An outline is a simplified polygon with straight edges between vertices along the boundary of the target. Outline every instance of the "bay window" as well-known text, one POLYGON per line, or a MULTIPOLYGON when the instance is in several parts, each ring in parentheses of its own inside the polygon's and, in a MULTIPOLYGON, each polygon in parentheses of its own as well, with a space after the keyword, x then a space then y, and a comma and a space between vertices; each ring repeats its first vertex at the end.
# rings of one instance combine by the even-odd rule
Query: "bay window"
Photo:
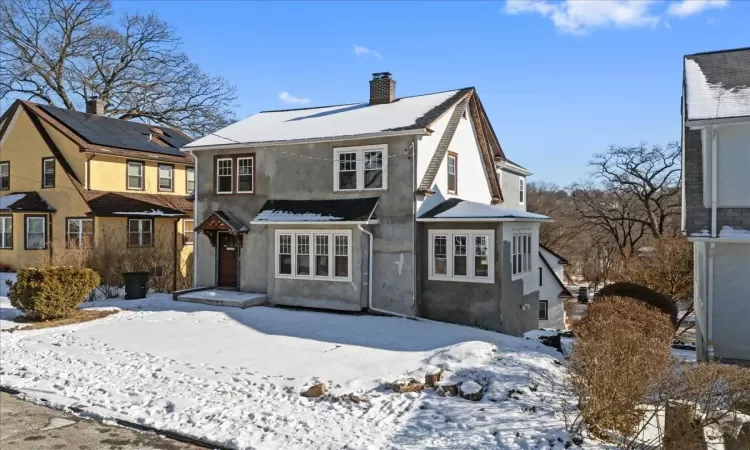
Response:
POLYGON ((488 283, 494 283, 494 230, 429 230, 430 243, 429 248, 429 280, 458 281, 488 283))
POLYGON ((387 189, 387 165, 388 157, 386 144, 380 145, 334 148, 334 191, 349 191, 387 189))
POLYGON ((310 279, 340 281, 351 281, 351 231, 345 230, 332 231, 316 230, 277 230, 275 235, 276 245, 276 278, 310 279), (333 270, 331 270, 331 262, 333 262, 333 270))

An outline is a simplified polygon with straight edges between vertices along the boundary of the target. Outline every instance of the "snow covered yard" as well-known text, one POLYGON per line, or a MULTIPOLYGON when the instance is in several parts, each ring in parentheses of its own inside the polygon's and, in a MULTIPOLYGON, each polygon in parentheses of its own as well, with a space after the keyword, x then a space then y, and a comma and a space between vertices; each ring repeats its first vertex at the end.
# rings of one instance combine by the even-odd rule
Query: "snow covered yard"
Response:
MULTIPOLYGON (((172 301, 166 294, 135 301, 113 300, 85 303, 86 307, 120 307, 129 309, 104 319, 65 327, 1 334, 0 385, 20 390, 27 398, 59 406, 75 406, 99 418, 120 418, 192 436, 231 448, 336 448, 365 449, 392 448, 558 449, 569 439, 560 413, 567 390, 564 381, 565 370, 554 351, 533 341, 467 327, 394 318, 253 307, 245 310, 172 301), (440 396, 430 389, 420 393, 398 394, 383 389, 382 384, 406 376, 421 378, 429 365, 445 368, 452 379, 478 381, 486 390, 480 402, 440 396), (316 399, 303 398, 299 392, 319 380, 328 384, 330 394, 316 399), (355 403, 347 396, 356 392, 363 400, 355 403)), ((7 300, 3 299, 1 320, 12 317, 7 300)))

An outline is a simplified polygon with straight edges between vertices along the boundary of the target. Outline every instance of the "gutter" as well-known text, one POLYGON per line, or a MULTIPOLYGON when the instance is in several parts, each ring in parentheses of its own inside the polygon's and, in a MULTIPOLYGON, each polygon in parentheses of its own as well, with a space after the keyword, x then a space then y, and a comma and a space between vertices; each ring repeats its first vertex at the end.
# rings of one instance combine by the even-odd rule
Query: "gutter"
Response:
POLYGON ((374 225, 379 224, 379 219, 372 219, 374 220, 356 221, 285 221, 281 222, 259 221, 250 221, 249 225, 266 225, 270 226, 279 225, 296 225, 303 226, 311 225, 315 226, 330 225, 374 225))
POLYGON ((178 254, 178 230, 179 226, 178 226, 180 219, 175 219, 174 226, 173 256, 173 283, 172 292, 176 291, 177 279, 177 271, 179 270, 179 266, 178 261, 179 261, 178 254))
POLYGON ((699 119, 687 120, 685 124, 689 127, 698 127, 716 125, 737 123, 750 122, 750 116, 737 116, 735 117, 717 118, 699 119))
POLYGON ((553 222, 553 219, 515 218, 510 217, 508 218, 489 218, 483 217, 481 218, 417 218, 416 222, 553 222))
POLYGON ((198 160, 192 152, 188 152, 193 156, 194 164, 194 187, 193 194, 194 198, 193 213, 194 234, 193 239, 193 282, 192 284, 193 288, 197 288, 198 269, 197 258, 198 242, 199 232, 194 230, 198 227, 196 227, 196 216, 198 209, 198 185, 197 181, 198 171, 198 160))

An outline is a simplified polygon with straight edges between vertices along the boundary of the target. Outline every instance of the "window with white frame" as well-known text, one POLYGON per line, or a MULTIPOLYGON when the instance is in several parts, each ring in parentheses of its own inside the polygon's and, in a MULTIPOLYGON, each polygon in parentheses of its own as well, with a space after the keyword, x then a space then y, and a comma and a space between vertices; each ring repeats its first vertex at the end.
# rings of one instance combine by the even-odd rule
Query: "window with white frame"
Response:
POLYGON ((183 219, 183 245, 194 245, 194 219, 183 219))
POLYGON ((494 283, 494 230, 430 230, 429 235, 430 243, 429 250, 430 266, 428 279, 433 280, 480 282, 494 283))
POLYGON ((31 217, 27 216, 26 218, 25 249, 47 249, 46 228, 46 216, 35 216, 31 217))
POLYGON ((334 191, 387 189, 387 145, 372 145, 357 147, 334 148, 334 191))
POLYGON ((276 278, 308 279, 342 281, 351 281, 351 232, 346 230, 336 231, 310 230, 276 230, 276 278))
POLYGON ((236 188, 238 193, 252 193, 254 189, 253 181, 254 157, 239 157, 237 160, 237 184, 236 188))
POLYGON ((134 190, 143 190, 144 188, 143 178, 144 174, 144 163, 139 161, 127 161, 127 189, 134 190))
POLYGON ((195 180, 195 175, 194 168, 190 167, 186 168, 186 190, 188 194, 192 194, 194 192, 195 180))
POLYGON ((161 164, 158 167, 158 191, 173 191, 173 165, 161 164))
POLYGON ((523 178, 519 178, 519 204, 523 205, 525 202, 525 179, 523 178))
POLYGON ((513 231, 512 252, 512 273, 514 276, 524 274, 532 271, 532 249, 532 231, 530 230, 519 229, 513 231))
POLYGON ((0 190, 6 190, 10 189, 10 162, 0 162, 0 190))
POLYGON ((67 219, 66 230, 66 241, 69 248, 89 248, 93 242, 93 219, 83 218, 72 218, 67 219))
POLYGON ((233 158, 218 158, 216 161, 216 194, 227 194, 233 192, 232 186, 233 158))
POLYGON ((12 230, 12 216, 0 216, 0 248, 9 249, 13 247, 13 243, 12 241, 13 237, 12 230))
POLYGON ((42 188, 50 188, 55 187, 55 158, 42 158, 42 188))
POLYGON ((458 155, 452 152, 449 152, 447 162, 448 184, 447 189, 448 193, 453 194, 457 194, 457 173, 458 155))
POLYGON ((546 300, 540 300, 539 303, 539 320, 548 320, 548 301, 546 300))
POLYGON ((128 219, 128 247, 145 247, 152 246, 153 242, 153 223, 152 219, 128 219))

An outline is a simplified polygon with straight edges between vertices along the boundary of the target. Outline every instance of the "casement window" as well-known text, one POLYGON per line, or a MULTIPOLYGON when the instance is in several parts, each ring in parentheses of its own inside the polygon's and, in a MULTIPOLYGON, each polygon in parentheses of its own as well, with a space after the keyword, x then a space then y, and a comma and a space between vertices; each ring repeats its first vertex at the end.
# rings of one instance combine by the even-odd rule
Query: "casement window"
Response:
POLYGON ((388 160, 387 145, 373 145, 357 147, 334 148, 334 191, 378 190, 387 188, 387 164, 388 160))
POLYGON ((193 245, 194 241, 194 219, 183 219, 183 245, 193 245))
POLYGON ((232 193, 233 165, 233 158, 218 158, 216 161, 216 194, 225 194, 232 193))
POLYGON ((47 216, 25 216, 25 249, 47 249, 47 216))
POLYGON ((546 300, 540 300, 539 303, 539 320, 548 320, 548 301, 546 300))
POLYGON ((147 247, 153 245, 153 219, 128 219, 128 247, 147 247))
POLYGON ((93 219, 85 218, 68 218, 66 226, 66 243, 68 248, 88 248, 92 246, 93 242, 93 219))
POLYGON ((173 191, 173 166, 168 164, 158 164, 158 191, 173 191))
POLYGON ((430 266, 428 279, 433 280, 458 281, 489 283, 494 283, 494 230, 429 230, 430 243, 429 250, 430 266))
POLYGON ((532 253, 531 249, 532 245, 532 230, 514 230, 512 240, 512 276, 520 275, 528 273, 532 271, 532 253))
POLYGON ((340 281, 351 281, 351 266, 352 262, 351 249, 351 232, 346 230, 336 231, 312 230, 276 230, 276 278, 306 279, 340 281))
POLYGON ((0 162, 0 190, 10 190, 10 162, 0 162))
POLYGON ((253 179, 254 161, 254 157, 237 157, 237 180, 236 193, 253 193, 254 189, 253 179))
POLYGON ((448 168, 447 166, 448 180, 448 186, 447 190, 449 194, 457 194, 457 181, 458 159, 458 154, 449 151, 447 160, 448 168))
POLYGON ((519 178, 519 204, 522 205, 525 203, 525 179, 523 178, 519 178))
POLYGON ((12 226, 13 220, 12 216, 0 216, 0 249, 13 249, 13 233, 12 226))
POLYGON ((186 190, 188 194, 192 194, 194 192, 195 180, 195 175, 194 168, 190 167, 186 168, 186 190))
POLYGON ((144 163, 140 161, 127 161, 127 189, 132 190, 144 190, 144 163))
POLYGON ((55 158, 42 158, 42 188, 55 188, 55 158))

